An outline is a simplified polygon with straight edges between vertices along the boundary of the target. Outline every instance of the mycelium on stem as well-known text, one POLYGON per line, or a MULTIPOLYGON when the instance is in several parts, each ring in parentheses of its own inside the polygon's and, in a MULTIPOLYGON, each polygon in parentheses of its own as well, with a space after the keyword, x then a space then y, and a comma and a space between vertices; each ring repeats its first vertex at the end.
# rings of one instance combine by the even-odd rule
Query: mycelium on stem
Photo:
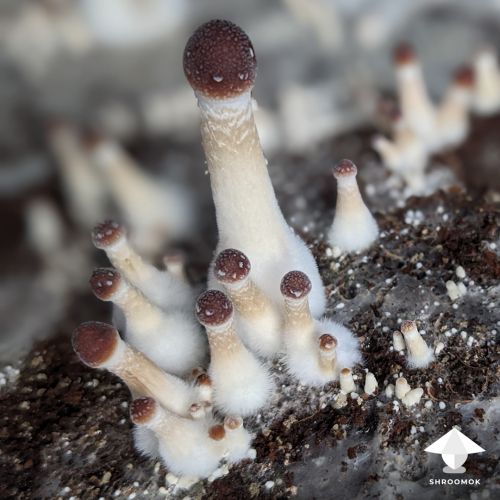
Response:
POLYGON ((419 332, 414 321, 403 321, 400 328, 405 340, 408 351, 408 361, 410 365, 416 368, 422 368, 428 366, 434 358, 433 350, 429 348, 419 332))
POLYGON ((226 249, 217 255, 214 264, 214 272, 215 278, 226 290, 238 314, 237 321, 237 327, 238 333, 246 345, 258 353, 268 357, 275 355, 281 347, 281 312, 254 282, 251 275, 251 264, 246 255, 236 249, 226 249))
POLYGON ((312 284, 306 275, 300 271, 291 271, 285 275, 281 281, 280 287, 284 302, 285 314, 283 332, 284 340, 285 360, 288 370, 304 384, 315 385, 322 385, 337 378, 339 369, 346 367, 350 367, 361 359, 357 341, 349 330, 343 326, 327 318, 316 320, 312 317, 309 307, 308 297, 311 291, 312 284))
POLYGON ((475 111, 479 114, 486 116, 494 114, 500 111, 500 69, 498 65, 497 56, 492 49, 484 49, 478 53, 474 61, 475 77, 474 95, 473 102, 475 111))
POLYGON ((338 247, 341 251, 352 252, 364 250, 377 240, 379 232, 377 224, 362 198, 356 180, 357 168, 350 160, 343 159, 333 168, 333 174, 337 181, 337 197, 335 214, 333 223, 328 235, 328 242, 333 247, 338 247))
MULTIPOLYGON (((314 283, 314 291, 311 297, 311 310, 316 317, 324 311, 325 301, 322 283, 314 258, 303 241, 288 226, 279 208, 267 170, 267 162, 263 154, 253 117, 251 93, 256 74, 256 58, 251 42, 246 34, 237 26, 227 21, 214 20, 200 26, 188 41, 184 53, 184 68, 185 74, 197 97, 202 119, 201 129, 203 146, 207 160, 216 212, 219 240, 216 253, 227 248, 236 248, 245 253, 253 265, 252 280, 271 299, 280 305, 279 280, 288 270, 296 268, 306 272, 314 283)), ((208 285, 213 286, 216 281, 211 270, 208 285)))
POLYGON ((161 459, 172 473, 182 476, 192 476, 196 478, 205 478, 211 475, 217 468, 224 454, 224 448, 221 442, 224 438, 225 432, 224 427, 217 424, 210 418, 195 420, 181 417, 163 408, 152 397, 141 397, 133 401, 130 408, 131 421, 138 426, 144 426, 154 432, 158 440, 158 449, 161 459))
POLYGON ((272 383, 269 373, 263 365, 244 345, 236 333, 233 318, 233 307, 231 302, 225 294, 217 290, 208 290, 198 297, 196 308, 196 315, 199 321, 205 328, 208 336, 211 358, 208 372, 212 381, 215 405, 226 412, 244 416, 255 413, 266 403, 272 388, 272 383))
POLYGON ((105 251, 108 258, 113 265, 131 283, 138 288, 155 304, 165 310, 185 310, 191 312, 194 304, 194 296, 192 288, 183 278, 178 276, 174 266, 165 271, 161 271, 149 263, 144 261, 129 242, 124 226, 111 219, 95 225, 92 234, 92 239, 95 246, 105 251))
POLYGON ((89 143, 89 149, 92 160, 99 168, 106 180, 108 187, 124 216, 131 231, 131 238, 136 246, 142 252, 148 254, 154 254, 161 250, 166 242, 186 235, 192 227, 193 211, 189 198, 178 186, 172 186, 165 183, 159 183, 148 176, 136 163, 119 144, 111 140, 102 138, 93 138, 89 143))
POLYGON ((85 152, 76 131, 71 125, 61 122, 57 122, 50 125, 48 129, 48 137, 51 148, 56 158, 64 188, 65 199, 68 204, 72 218, 85 228, 89 228, 102 218, 106 211, 106 192, 99 174, 85 152))
POLYGON ((111 301, 119 307, 124 313, 126 320, 125 339, 155 362, 163 369, 177 375, 183 375, 187 373, 194 367, 204 363, 206 355, 206 343, 192 315, 181 311, 172 311, 166 312, 155 305, 137 288, 128 282, 117 270, 110 268, 101 268, 95 270, 90 280, 91 287, 96 297, 104 301, 111 301))
POLYGON ((394 60, 396 68, 397 92, 403 119, 410 129, 418 135, 429 150, 434 150, 436 146, 436 139, 435 134, 436 122, 435 109, 428 95, 420 63, 413 48, 409 44, 403 43, 398 46, 394 53, 394 60))
POLYGON ((472 69, 468 67, 462 67, 455 73, 450 87, 447 92, 441 105, 437 110, 436 121, 437 131, 440 148, 454 147, 462 143, 468 134, 469 130, 469 114, 471 103, 474 80, 474 74, 472 69))

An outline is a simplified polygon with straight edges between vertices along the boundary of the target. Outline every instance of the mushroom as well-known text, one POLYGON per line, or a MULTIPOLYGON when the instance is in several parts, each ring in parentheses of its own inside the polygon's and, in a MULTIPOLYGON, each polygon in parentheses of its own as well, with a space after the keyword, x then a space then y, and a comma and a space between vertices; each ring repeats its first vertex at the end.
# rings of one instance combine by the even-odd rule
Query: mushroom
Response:
POLYGON ((357 390, 352 373, 349 368, 343 368, 340 372, 340 378, 339 376, 341 392, 347 394, 357 390))
POLYGON ((361 251, 366 249, 377 240, 379 232, 377 224, 362 198, 356 181, 357 167, 349 160, 343 159, 333 168, 333 174, 337 181, 337 197, 335 214, 333 223, 328 234, 328 242, 333 247, 338 247, 341 251, 350 252, 361 251))
POLYGON ((214 275, 216 279, 226 290, 238 314, 238 333, 247 346, 256 352, 267 357, 271 357, 277 353, 281 346, 281 312, 257 286, 250 277, 251 265, 246 255, 236 249, 227 249, 219 253, 214 262, 214 275))
POLYGON ((138 289, 129 283, 117 270, 110 268, 99 268, 94 271, 90 279, 91 288, 96 297, 104 301, 111 301, 122 310, 126 320, 125 339, 146 355, 163 369, 176 375, 183 375, 189 372, 193 366, 203 365, 206 355, 206 343, 192 315, 181 311, 164 311, 154 304, 138 289))
POLYGON ((403 321, 400 328, 405 340, 406 345, 408 349, 408 358, 409 364, 415 368, 422 368, 428 366, 434 358, 434 355, 432 349, 428 347, 426 343, 418 331, 415 321, 403 321))
POLYGON ((409 392, 410 392, 411 388, 407 381, 405 377, 400 377, 396 380, 395 387, 395 393, 397 398, 402 400, 404 396, 409 392))
POLYGON ((246 348, 236 333, 233 320, 233 305, 229 299, 224 293, 217 290, 209 290, 200 295, 196 304, 196 315, 200 323, 205 327, 208 337, 211 359, 208 372, 212 381, 214 392, 214 403, 221 410, 243 416, 251 415, 263 407, 269 397, 273 386, 269 373, 262 363, 246 348))
POLYGON ((373 395, 378 389, 378 383, 376 379, 374 374, 370 372, 368 372, 365 377, 364 392, 369 395, 373 395))
POLYGON ((474 95, 473 103, 475 111, 481 115, 488 116, 497 113, 500 109, 500 70, 498 64, 497 55, 493 49, 483 49, 476 57, 474 61, 475 78, 474 95))
MULTIPOLYGON (((311 253, 303 241, 291 230, 280 211, 267 169, 267 161, 263 154, 253 117, 251 93, 256 74, 256 58, 251 42, 242 29, 228 21, 214 20, 199 27, 188 41, 184 53, 184 72, 196 95, 201 115, 201 129, 203 146, 207 161, 216 213, 219 238, 216 254, 227 248, 236 248, 243 252, 253 264, 252 279, 268 298, 280 304, 279 279, 293 266, 307 273, 314 284, 314 291, 311 297, 311 308, 313 315, 318 316, 323 312, 325 305, 323 287, 317 266, 311 253)), ((212 266, 209 278, 209 286, 217 286, 212 266)))

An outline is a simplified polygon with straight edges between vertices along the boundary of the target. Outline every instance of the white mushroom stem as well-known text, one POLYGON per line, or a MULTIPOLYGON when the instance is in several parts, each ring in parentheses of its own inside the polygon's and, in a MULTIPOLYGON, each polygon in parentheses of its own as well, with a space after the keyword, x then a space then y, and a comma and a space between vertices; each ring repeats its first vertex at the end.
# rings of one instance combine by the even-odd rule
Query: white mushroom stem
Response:
POLYGON ((369 395, 372 395, 377 391, 378 387, 378 383, 373 373, 369 372, 365 376, 364 392, 369 395))
POLYGON ((106 211, 106 192, 99 174, 83 149, 76 131, 71 126, 63 124, 52 127, 49 133, 49 142, 56 158, 63 183, 65 199, 69 207, 72 218, 85 228, 89 228, 102 218, 106 211))
POLYGON ((189 409, 192 403, 198 400, 198 395, 193 387, 183 380, 162 370, 154 363, 140 352, 133 348, 120 338, 115 328, 110 325, 96 322, 88 322, 79 326, 73 335, 73 347, 82 362, 93 368, 104 368, 118 376, 126 383, 134 397, 141 396, 149 396, 158 400, 164 407, 178 415, 186 417, 190 415, 189 409))
POLYGON ((426 85, 424 80, 420 63, 413 54, 410 58, 409 54, 404 61, 397 62, 396 69, 397 91, 402 115, 405 122, 421 139, 431 151, 436 147, 436 143, 434 135, 435 131, 435 112, 434 107, 428 95, 426 85))
MULTIPOLYGON (((229 22, 217 20, 202 25, 188 41, 184 54, 184 69, 187 77, 196 94, 201 115, 201 130, 203 146, 207 162, 215 207, 219 237, 217 252, 227 248, 235 248, 245 253, 254 267, 253 280, 271 300, 280 303, 278 281, 290 268, 291 262, 297 268, 307 273, 315 285, 311 300, 311 307, 315 316, 323 312, 325 304, 322 282, 313 256, 303 241, 294 234, 286 222, 280 209, 267 170, 267 161, 263 154, 253 115, 251 93, 254 82, 256 67, 255 55, 250 40, 240 28, 229 22)), ((209 276, 209 286, 216 286, 212 271, 209 276)))
POLYGON ((182 476, 192 476, 202 478, 206 478, 216 470, 225 451, 221 442, 224 437, 224 427, 220 433, 218 426, 215 430, 212 419, 188 419, 180 417, 166 410, 154 401, 148 398, 141 398, 133 401, 131 408, 131 418, 136 425, 145 427, 153 431, 158 439, 160 457, 169 470, 174 474, 182 476))
POLYGON ((248 457, 250 449, 252 438, 251 434, 244 428, 242 418, 238 416, 226 416, 224 420, 224 427, 225 431, 224 444, 226 448, 227 460, 231 463, 236 463, 248 457))
POLYGON ((226 412, 244 416, 253 414, 265 404, 272 388, 271 378, 266 368, 244 345, 236 333, 234 326, 231 302, 223 293, 215 290, 209 290, 200 296, 197 302, 196 313, 201 324, 205 326, 210 348, 210 364, 208 372, 212 381, 214 392, 214 402, 217 407, 226 412))
POLYGON ((403 336, 400 331, 394 331, 393 334, 393 344, 394 350, 398 351, 402 351, 405 350, 405 344, 403 336))
POLYGON ((497 113, 500 109, 500 70, 498 65, 497 56, 493 50, 484 50, 479 53, 474 62, 475 72, 474 107, 478 114, 486 116, 497 113))
POLYGON ((406 393, 406 394, 402 399, 403 404, 407 407, 410 407, 418 403, 423 395, 424 392, 422 388, 416 388, 412 390, 406 393))
POLYGON ((192 315, 181 311, 174 311, 166 312, 154 304, 138 289, 125 280, 118 272, 112 269, 98 269, 92 274, 91 283, 93 291, 99 299, 106 301, 111 301, 123 310, 126 320, 125 339, 138 349, 143 352, 163 369, 177 375, 183 375, 189 372, 193 366, 204 364, 206 353, 206 344, 192 315))
POLYGON ((406 345, 408 349, 408 360, 411 365, 416 368, 422 368, 428 366, 434 357, 432 349, 430 349, 418 331, 415 321, 404 321, 401 325, 401 331, 404 337, 406 345))
POLYGON ((395 388, 395 392, 396 396, 398 399, 402 399, 411 389, 406 379, 406 378, 401 377, 396 380, 395 388))
POLYGON ((348 368, 343 368, 340 372, 339 380, 340 382, 340 387, 341 391, 347 394, 351 392, 356 391, 356 387, 351 370, 348 368))
POLYGON ((132 246, 127 237, 125 227, 113 221, 106 221, 95 226, 92 234, 94 245, 105 251, 108 258, 115 268, 119 270, 129 282, 142 291, 150 301, 165 310, 171 309, 176 310, 181 309, 191 312, 194 302, 194 294, 190 285, 182 278, 178 276, 174 270, 169 267, 166 271, 161 271, 143 259, 132 246))
POLYGON ((355 165, 348 160, 342 160, 333 168, 333 174, 337 181, 337 199, 334 220, 328 235, 328 241, 331 246, 346 252, 352 252, 366 250, 378 237, 379 233, 377 223, 366 206, 361 196, 356 179, 357 169, 355 165))
POLYGON ((174 187, 166 184, 161 184, 147 176, 119 144, 108 140, 101 140, 92 148, 92 158, 106 179, 108 187, 131 228, 131 237, 136 247, 146 254, 154 253, 161 249, 167 240, 184 236, 188 233, 192 225, 192 208, 188 197, 178 186, 174 187))
POLYGON ((329 334, 323 334, 319 339, 319 365, 320 369, 326 377, 333 379, 337 377, 338 370, 336 349, 337 345, 337 340, 329 334))

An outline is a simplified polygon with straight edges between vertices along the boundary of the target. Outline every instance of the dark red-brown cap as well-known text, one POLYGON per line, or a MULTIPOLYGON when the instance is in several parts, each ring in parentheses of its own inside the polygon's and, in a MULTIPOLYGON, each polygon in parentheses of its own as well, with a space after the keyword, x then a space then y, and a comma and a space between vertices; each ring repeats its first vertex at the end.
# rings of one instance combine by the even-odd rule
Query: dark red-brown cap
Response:
POLYGON ((415 51, 412 45, 406 42, 401 42, 395 49, 393 55, 393 59, 396 65, 403 65, 413 63, 417 58, 415 51))
POLYGON ((233 313, 233 306, 230 300, 223 292, 216 290, 209 290, 199 295, 196 305, 195 312, 199 322, 205 326, 215 326, 223 324, 230 319, 233 313))
POLYGON ((216 425, 211 426, 208 432, 209 437, 214 440, 218 441, 222 440, 225 436, 225 431, 224 426, 220 424, 216 424, 216 425))
POLYGON ((201 373, 196 377, 195 381, 195 385, 200 386, 206 386, 211 387, 212 385, 212 381, 210 377, 207 373, 201 373))
POLYGON ((73 331, 72 341, 73 349, 83 363, 91 367, 98 367, 105 363, 114 353, 119 341, 119 335, 117 330, 111 325, 105 323, 94 321, 90 321, 81 324, 73 331))
POLYGON ((92 240, 95 247, 99 249, 105 249, 117 243, 120 239, 124 237, 126 233, 124 227, 116 221, 111 220, 107 220, 96 225, 92 231, 92 240))
POLYGON ((351 161, 347 159, 343 159, 337 163, 333 169, 333 174, 336 179, 355 176, 357 175, 357 168, 355 164, 351 161))
POLYGON ((308 295, 310 291, 312 286, 310 281, 307 275, 300 271, 290 271, 283 277, 281 281, 280 288, 282 295, 288 298, 293 299, 299 299, 304 297, 308 295))
POLYGON ((133 423, 140 425, 144 425, 151 420, 155 413, 157 408, 157 403, 153 398, 149 397, 141 397, 136 399, 131 403, 130 410, 130 417, 133 423))
POLYGON ((120 274, 115 268, 96 268, 93 272, 89 282, 94 295, 101 300, 106 301, 112 300, 113 295, 115 294, 119 287, 122 279, 120 274))
POLYGON ((183 62, 186 78, 194 90, 209 98, 224 99, 237 96, 250 89, 254 84, 256 73, 256 59, 252 44, 249 38, 241 28, 226 20, 212 20, 200 26, 189 39, 184 50, 183 62))
POLYGON ((474 71, 472 67, 467 65, 459 68, 455 71, 453 78, 454 83, 462 87, 470 88, 473 87, 475 80, 475 76, 474 71))
POLYGON ((220 252, 215 261, 214 270, 216 279, 222 283, 234 283, 245 279, 248 275, 251 269, 251 265, 249 259, 241 251, 234 249, 227 249, 221 252, 220 252))
POLYGON ((333 351, 337 346, 337 339, 329 334, 322 334, 319 339, 320 349, 323 351, 333 351))

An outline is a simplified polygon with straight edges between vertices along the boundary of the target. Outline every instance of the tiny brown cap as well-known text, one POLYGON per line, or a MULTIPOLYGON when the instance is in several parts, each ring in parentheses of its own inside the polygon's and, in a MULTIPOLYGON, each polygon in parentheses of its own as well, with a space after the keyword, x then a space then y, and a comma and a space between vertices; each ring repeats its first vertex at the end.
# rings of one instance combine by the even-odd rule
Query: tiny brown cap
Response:
POLYGON ((198 320, 202 325, 209 326, 216 326, 224 323, 231 318, 233 311, 233 307, 231 302, 227 296, 223 292, 216 290, 208 290, 200 295, 197 301, 195 310, 198 320))
POLYGON ((130 415, 132 422, 139 425, 147 423, 154 416, 156 409, 156 402, 153 398, 147 397, 136 398, 131 404, 130 409, 130 415))
POLYGON ((320 349, 323 351, 333 351, 337 346, 337 342, 336 338, 328 334, 322 334, 319 339, 320 349))
POLYGON ((209 375, 205 373, 201 373, 203 374, 199 374, 196 378, 195 383, 198 386, 212 386, 212 381, 209 375))
POLYGON ((293 299, 299 299, 304 297, 308 295, 310 291, 312 286, 310 281, 307 275, 300 271, 291 271, 284 276, 281 281, 280 288, 282 295, 288 298, 293 299))
POLYGON ((473 87, 475 81, 475 77, 474 70, 469 66, 463 66, 455 71, 453 79, 454 83, 462 87, 469 88, 473 87))
POLYGON ((211 439, 218 441, 222 440, 225 436, 225 431, 224 426, 220 424, 217 424, 209 428, 208 434, 211 439))
POLYGON ((91 367, 98 367, 107 361, 114 352, 119 341, 119 335, 116 329, 112 326, 105 323, 93 321, 89 321, 78 326, 73 333, 72 340, 73 349, 83 363, 91 367))
POLYGON ((115 294, 121 282, 121 276, 119 272, 112 268, 99 268, 94 270, 89 281, 92 290, 95 296, 101 300, 106 301, 112 300, 113 295, 115 294))
POLYGON ((407 42, 403 42, 398 45, 394 51, 393 57, 395 64, 400 65, 410 64, 416 60, 416 55, 413 47, 407 42))
POLYGON ((251 269, 251 265, 249 259, 241 251, 234 249, 227 249, 221 252, 220 252, 215 261, 214 272, 217 280, 222 283, 234 283, 245 279, 248 275, 251 269))
POLYGON ((237 416, 226 416, 224 420, 224 427, 230 430, 235 430, 242 427, 243 425, 243 420, 241 417, 237 416))
POLYGON ((120 224, 112 220, 107 220, 103 222, 98 224, 94 228, 92 232, 92 240, 95 247, 99 249, 104 249, 117 243, 121 238, 125 236, 125 231, 124 227, 120 224))
POLYGON ((414 321, 406 320, 402 322, 401 325, 400 329, 403 334, 407 333, 415 329, 416 329, 416 324, 414 321))
POLYGON ((344 376, 349 376, 347 375, 351 374, 351 370, 348 368, 343 368, 340 373, 344 376))
POLYGON ((224 99, 236 96, 250 89, 254 84, 256 73, 256 59, 251 41, 243 30, 231 22, 224 20, 212 20, 200 26, 189 39, 184 50, 183 62, 185 75, 193 89, 210 98, 219 99, 224 99))
POLYGON ((354 176, 358 175, 357 174, 357 168, 355 164, 351 161, 347 159, 343 159, 337 163, 333 169, 333 174, 336 179, 354 176))

